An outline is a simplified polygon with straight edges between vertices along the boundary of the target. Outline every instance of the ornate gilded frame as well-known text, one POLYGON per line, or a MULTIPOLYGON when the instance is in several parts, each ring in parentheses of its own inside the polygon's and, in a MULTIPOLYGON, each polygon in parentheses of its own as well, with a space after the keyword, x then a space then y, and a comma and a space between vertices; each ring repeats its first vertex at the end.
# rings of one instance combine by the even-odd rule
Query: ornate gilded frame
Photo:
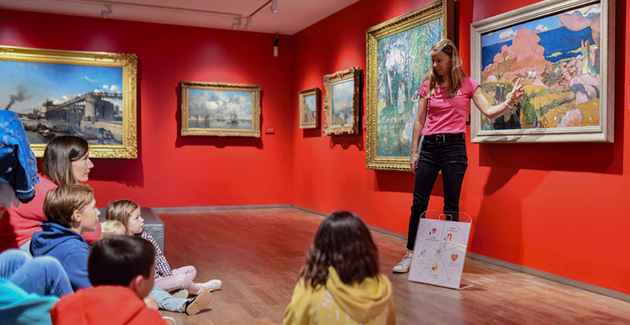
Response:
MULTIPOLYGON (((58 68, 97 71, 101 68, 121 68, 122 72, 119 81, 122 85, 122 92, 112 91, 108 93, 99 89, 81 94, 72 93, 70 89, 61 90, 64 94, 56 93, 31 93, 29 98, 44 96, 50 99, 42 103, 39 109, 27 113, 23 112, 18 114, 28 132, 36 132, 35 137, 31 138, 31 148, 37 157, 42 157, 47 144, 55 135, 70 134, 71 129, 79 128, 76 134, 87 139, 90 144, 90 158, 120 158, 133 159, 137 158, 137 66, 138 62, 136 54, 97 52, 67 51, 5 46, 0 46, 0 61, 14 61, 24 68, 32 68, 39 64, 61 65, 58 68), (86 96, 98 97, 100 101, 104 97, 120 100, 122 104, 119 123, 99 117, 93 117, 86 116, 86 96), (61 102, 53 102, 53 98, 60 97, 64 98, 68 95, 73 95, 72 99, 61 102), (73 120, 60 118, 63 110, 74 112, 65 114, 65 116, 73 116, 73 120), (65 129, 54 124, 57 120, 72 126, 65 129), (122 144, 112 144, 107 142, 119 142, 122 144), (118 129, 121 122, 122 126, 119 134, 118 129), (41 140, 45 143, 34 143, 41 140), (113 129, 105 129, 111 125, 113 129), (52 115, 57 111, 57 116, 52 115), (120 136, 119 140, 114 136, 120 136)), ((2 78, 17 80, 22 75, 0 74, 0 82, 7 84, 2 78)), ((113 119, 115 107, 112 103, 108 116, 113 119)), ((96 76, 85 76, 85 80, 95 82, 96 76)), ((66 79, 57 74, 49 78, 66 79)), ((44 79, 50 75, 44 75, 44 79)))
POLYGON ((367 91, 366 95, 367 105, 367 135, 366 168, 373 169, 409 171, 409 163, 411 143, 409 126, 413 124, 414 114, 414 96, 430 67, 429 47, 442 38, 454 39, 454 5, 452 0, 442 0, 382 23, 367 30, 366 34, 367 50, 367 91), (386 67, 396 64, 386 62, 388 55, 398 48, 402 56, 407 60, 405 64, 397 64, 401 67, 395 71, 386 67), (392 99, 395 95, 391 90, 396 79, 401 90, 398 90, 398 99, 403 92, 402 99, 398 104, 398 113, 393 112, 392 99), (412 44, 418 46, 418 51, 410 50, 412 44), (409 46, 403 46, 398 42, 407 42, 409 46))
POLYGON ((181 136, 188 136, 253 137, 261 138, 260 120, 261 112, 260 99, 261 85, 218 83, 182 81, 180 85, 181 91, 181 136), (205 99, 201 97, 198 99, 193 96, 206 96, 205 99))
POLYGON ((325 122, 323 131, 325 135, 340 135, 342 134, 355 135, 359 133, 360 88, 360 67, 354 67, 349 69, 324 76, 324 86, 325 90, 324 107, 325 122), (351 99, 352 105, 352 114, 351 121, 348 122, 348 115, 345 120, 339 116, 340 110, 346 110, 349 108, 340 108, 335 104, 337 100, 347 100, 349 96, 347 92, 338 98, 334 98, 333 93, 336 89, 341 90, 343 86, 352 81, 351 87, 352 91, 351 99))
POLYGON ((299 92, 299 112, 298 110, 299 128, 302 129, 308 129, 317 128, 319 125, 320 116, 321 96, 321 92, 318 87, 306 90, 299 92), (314 112, 307 104, 307 99, 312 98, 315 101, 312 103, 314 107, 314 112))
MULTIPOLYGON (((510 90, 517 77, 521 78, 525 93, 513 111, 500 120, 513 123, 506 126, 487 119, 478 109, 473 109, 471 119, 471 141, 475 143, 588 142, 614 142, 615 88, 615 0, 548 0, 540 2, 476 22, 471 25, 471 76, 481 84, 489 99, 493 104, 503 97, 501 89, 510 90), (538 48, 544 51, 541 59, 527 58, 528 65, 525 69, 521 67, 508 70, 512 56, 506 56, 499 67, 496 62, 483 66, 482 49, 505 44, 501 54, 511 51, 508 41, 495 45, 490 41, 483 45, 484 36, 503 35, 504 31, 517 32, 532 27, 531 33, 535 33, 539 43, 527 46, 526 52, 539 52, 538 48), (562 24, 546 30, 546 25, 557 19, 562 24), (557 50, 563 45, 576 43, 576 48, 557 50), (596 38, 599 44, 589 43, 589 36, 596 38), (497 75, 495 66, 503 70, 497 75), (542 44, 547 44, 550 54, 542 44), (567 22, 560 20, 561 15, 567 22), (589 66, 585 70, 585 61, 589 66), (528 49, 536 46, 536 50, 528 49), (594 36, 596 29, 599 33, 594 36)), ((519 58, 513 60, 518 64, 521 52, 513 51, 519 58)))

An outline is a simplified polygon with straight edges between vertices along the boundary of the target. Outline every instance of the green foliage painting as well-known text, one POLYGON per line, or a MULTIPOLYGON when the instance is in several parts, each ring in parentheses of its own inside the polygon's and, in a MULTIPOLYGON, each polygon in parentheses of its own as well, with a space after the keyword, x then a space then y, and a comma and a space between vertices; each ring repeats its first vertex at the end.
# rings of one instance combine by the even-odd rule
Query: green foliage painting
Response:
POLYGON ((429 52, 430 47, 443 37, 443 21, 439 18, 382 39, 378 40, 377 53, 377 98, 378 120, 377 138, 378 156, 387 157, 407 157, 410 151, 413 126, 417 113, 417 92, 430 68, 431 62, 429 52))

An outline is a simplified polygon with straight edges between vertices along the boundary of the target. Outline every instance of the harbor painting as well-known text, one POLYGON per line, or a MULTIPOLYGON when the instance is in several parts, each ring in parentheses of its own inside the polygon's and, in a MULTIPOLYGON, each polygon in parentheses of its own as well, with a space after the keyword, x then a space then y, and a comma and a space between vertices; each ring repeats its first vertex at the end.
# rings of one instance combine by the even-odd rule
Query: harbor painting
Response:
POLYGON ((182 135, 244 136, 260 137, 260 86, 247 85, 182 82, 182 135))
POLYGON ((58 135, 76 135, 87 139, 90 144, 122 144, 122 115, 123 111, 122 98, 122 67, 101 67, 31 62, 0 61, 0 79, 4 85, 0 89, 0 106, 18 114, 24 126, 30 144, 45 144, 58 135))
POLYGON ((42 157, 47 143, 58 136, 67 135, 79 136, 87 140, 90 145, 90 156, 106 158, 137 158, 136 129, 135 122, 136 110, 135 93, 137 61, 136 55, 94 52, 75 52, 13 47, 0 47, 0 109, 10 110, 19 116, 25 130, 32 149, 37 157, 42 157))
MULTIPOLYGON (((474 122, 481 132, 499 131, 502 136, 511 132, 525 134, 549 134, 590 132, 602 129, 602 125, 607 123, 606 104, 607 98, 603 96, 606 85, 608 66, 603 64, 605 57, 603 50, 607 50, 607 39, 601 31, 607 27, 602 20, 602 2, 582 6, 486 33, 481 33, 480 82, 487 99, 494 105, 504 102, 518 78, 523 86, 524 95, 513 109, 492 120, 482 115, 474 122)), ((569 137, 566 141, 575 141, 577 138, 569 137)), ((540 136, 533 141, 541 141, 540 136)))

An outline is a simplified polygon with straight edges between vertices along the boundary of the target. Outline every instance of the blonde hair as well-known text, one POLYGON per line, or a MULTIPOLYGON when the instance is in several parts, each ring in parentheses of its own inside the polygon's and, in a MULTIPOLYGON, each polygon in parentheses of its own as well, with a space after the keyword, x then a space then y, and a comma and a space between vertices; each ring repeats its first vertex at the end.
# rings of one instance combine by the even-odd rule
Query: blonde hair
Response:
POLYGON ((43 205, 43 211, 49 222, 56 223, 67 228, 70 228, 73 222, 72 218, 74 211, 83 211, 84 208, 94 200, 93 190, 89 186, 78 184, 72 185, 63 185, 51 190, 46 194, 45 201, 43 205))
POLYGON ((107 207, 106 216, 106 220, 112 220, 119 221, 125 228, 125 233, 128 235, 132 235, 129 230, 129 219, 133 211, 140 208, 138 204, 132 201, 128 200, 119 200, 112 203, 107 207))
MULTIPOLYGON (((462 65, 462 61, 459 55, 456 45, 450 39, 442 39, 431 47, 430 52, 442 52, 446 54, 450 57, 450 65, 449 69, 450 83, 449 96, 453 97, 461 87, 464 77, 466 76, 461 66, 462 65)), ((438 87, 441 82, 443 82, 442 77, 435 73, 434 69, 431 68, 425 79, 429 81, 428 98, 434 93, 434 89, 438 87)))
POLYGON ((101 239, 116 235, 125 235, 126 233, 126 229, 124 225, 120 222, 116 220, 106 220, 102 222, 101 223, 102 231, 101 235, 101 239))

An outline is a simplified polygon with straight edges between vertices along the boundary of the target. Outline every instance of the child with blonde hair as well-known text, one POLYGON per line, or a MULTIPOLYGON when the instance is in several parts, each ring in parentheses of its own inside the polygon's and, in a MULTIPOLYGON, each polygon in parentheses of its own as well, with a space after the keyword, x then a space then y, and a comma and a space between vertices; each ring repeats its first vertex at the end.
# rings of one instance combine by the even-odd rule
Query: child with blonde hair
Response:
POLYGON ((115 220, 106 220, 102 222, 101 223, 102 232, 101 235, 101 239, 116 235, 126 235, 126 229, 124 225, 120 222, 115 220))
POLYGON ((180 290, 186 290, 189 294, 198 295, 205 291, 213 291, 218 289, 223 285, 221 281, 216 279, 203 283, 194 283, 193 280, 196 276, 196 270, 194 266, 186 266, 172 270, 166 259, 156 242, 150 234, 143 230, 143 220, 141 216, 141 210, 138 204, 129 200, 119 200, 112 203, 107 207, 106 216, 106 220, 116 220, 123 224, 126 230, 126 235, 131 235, 138 236, 147 240, 152 243, 155 249, 156 256, 155 279, 155 287, 162 289, 169 292, 180 290))

